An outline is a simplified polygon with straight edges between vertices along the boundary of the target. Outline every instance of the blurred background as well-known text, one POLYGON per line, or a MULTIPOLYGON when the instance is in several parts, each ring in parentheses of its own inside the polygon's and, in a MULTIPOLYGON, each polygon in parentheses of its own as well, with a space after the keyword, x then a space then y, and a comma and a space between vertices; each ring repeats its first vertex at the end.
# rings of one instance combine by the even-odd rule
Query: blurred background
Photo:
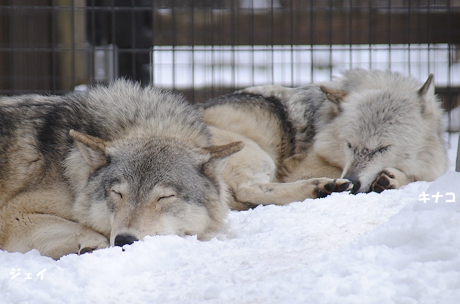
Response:
POLYGON ((343 70, 358 67, 369 69, 388 69, 412 76, 424 83, 430 72, 435 75, 436 91, 448 113, 450 130, 458 130, 459 115, 450 111, 458 106, 460 99, 460 0, 322 0, 32 0, 0 0, 0 95, 7 95, 28 93, 61 94, 96 83, 107 83, 116 78, 122 77, 180 91, 192 102, 199 102, 245 87, 270 83, 291 86, 300 86, 316 81, 330 80, 343 70))

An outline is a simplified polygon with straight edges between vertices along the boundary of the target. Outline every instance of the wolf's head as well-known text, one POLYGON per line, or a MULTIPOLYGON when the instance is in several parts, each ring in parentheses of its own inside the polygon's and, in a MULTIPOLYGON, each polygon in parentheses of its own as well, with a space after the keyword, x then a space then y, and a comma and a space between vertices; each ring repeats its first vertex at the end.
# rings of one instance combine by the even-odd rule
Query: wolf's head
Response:
POLYGON ((329 162, 343 169, 342 177, 351 180, 354 185, 353 192, 370 192, 372 184, 384 169, 393 168, 405 173, 409 181, 434 179, 445 171, 445 148, 441 133, 443 132, 442 113, 434 94, 433 76, 432 74, 421 88, 413 79, 405 78, 398 74, 381 72, 357 71, 367 75, 359 75, 362 83, 349 83, 354 81, 345 78, 344 85, 349 91, 324 87, 320 87, 329 100, 335 104, 335 116, 328 126, 322 129, 316 137, 315 148, 329 162))
POLYGON ((150 235, 174 234, 179 235, 196 235, 203 240, 219 229, 227 210, 227 189, 220 176, 220 172, 227 157, 242 149, 243 143, 237 142, 226 145, 201 148, 192 148, 176 139, 164 138, 136 137, 109 142, 71 130, 70 134, 75 141, 78 149, 73 156, 81 161, 80 177, 80 191, 76 195, 75 215, 78 221, 106 235, 110 240, 111 245, 123 246, 150 235))

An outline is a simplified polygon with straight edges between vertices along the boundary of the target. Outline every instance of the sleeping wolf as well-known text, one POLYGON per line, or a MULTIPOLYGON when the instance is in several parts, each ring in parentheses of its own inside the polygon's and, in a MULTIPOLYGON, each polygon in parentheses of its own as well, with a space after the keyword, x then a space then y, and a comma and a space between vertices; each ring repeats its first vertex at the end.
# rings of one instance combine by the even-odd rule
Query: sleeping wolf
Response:
POLYGON ((357 69, 344 72, 343 77, 333 82, 314 84, 298 88, 287 88, 279 86, 263 86, 250 88, 206 102, 201 107, 204 120, 213 126, 211 130, 216 144, 223 144, 238 140, 244 142, 245 148, 230 158, 224 170, 224 179, 233 191, 232 209, 244 209, 260 204, 284 204, 294 201, 323 196, 333 191, 349 190, 351 187, 347 180, 353 183, 352 193, 374 191, 379 192, 400 187, 417 180, 432 181, 447 169, 447 156, 443 134, 442 111, 434 94, 433 75, 422 85, 413 79, 404 77, 397 73, 357 69), (335 183, 329 183, 320 187, 321 191, 311 191, 310 185, 320 183, 320 177, 338 178, 335 183))
POLYGON ((196 108, 186 103, 180 96, 152 87, 142 87, 121 79, 108 87, 94 87, 84 94, 71 94, 64 96, 46 96, 30 95, 0 98, 0 250, 25 252, 35 248, 42 254, 57 259, 69 253, 82 253, 112 245, 122 246, 149 235, 167 234, 196 235, 201 239, 206 239, 219 229, 228 209, 228 190, 220 175, 226 157, 240 150, 243 143, 235 142, 213 147, 208 128, 196 108))

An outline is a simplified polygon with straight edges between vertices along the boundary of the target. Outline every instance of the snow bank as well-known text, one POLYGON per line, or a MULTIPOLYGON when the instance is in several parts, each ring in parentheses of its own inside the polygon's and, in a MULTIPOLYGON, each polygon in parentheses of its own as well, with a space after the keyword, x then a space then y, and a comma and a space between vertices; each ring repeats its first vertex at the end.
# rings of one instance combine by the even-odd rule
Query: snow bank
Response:
MULTIPOLYGON (((194 237, 161 236, 151 237, 124 248, 110 248, 79 256, 71 254, 58 261, 40 256, 36 250, 25 254, 0 252, 0 303, 402 303, 457 303, 460 298, 460 174, 451 171, 433 183, 423 182, 412 183, 403 189, 367 194, 349 195, 345 193, 334 194, 326 198, 293 203, 287 206, 262 206, 246 212, 230 212, 220 235, 208 242, 200 242, 194 237), (443 195, 436 204, 434 195, 443 195), (449 202, 452 198, 454 192, 456 202, 449 202), (420 198, 431 198, 424 203, 420 198)), ((450 151, 451 160, 455 158, 457 134, 454 134, 450 151)))

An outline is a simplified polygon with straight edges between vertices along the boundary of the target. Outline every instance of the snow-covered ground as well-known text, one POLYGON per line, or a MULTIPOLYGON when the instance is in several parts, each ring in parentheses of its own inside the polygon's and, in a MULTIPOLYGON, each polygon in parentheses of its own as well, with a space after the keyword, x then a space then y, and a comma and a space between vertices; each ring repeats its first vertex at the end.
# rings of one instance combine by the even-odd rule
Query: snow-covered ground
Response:
POLYGON ((352 195, 342 193, 315 200, 308 199, 285 206, 262 206, 250 211, 229 213, 225 227, 219 236, 207 242, 198 241, 195 237, 161 236, 151 237, 124 248, 109 248, 80 256, 68 255, 57 261, 41 256, 35 250, 25 254, 0 252, 0 303, 271 303, 396 303, 400 304, 421 303, 460 303, 460 174, 452 171, 456 154, 457 134, 453 134, 449 154, 452 161, 451 170, 435 182, 416 182, 402 189, 376 193, 352 195), (429 199, 424 203, 421 198, 429 199))

